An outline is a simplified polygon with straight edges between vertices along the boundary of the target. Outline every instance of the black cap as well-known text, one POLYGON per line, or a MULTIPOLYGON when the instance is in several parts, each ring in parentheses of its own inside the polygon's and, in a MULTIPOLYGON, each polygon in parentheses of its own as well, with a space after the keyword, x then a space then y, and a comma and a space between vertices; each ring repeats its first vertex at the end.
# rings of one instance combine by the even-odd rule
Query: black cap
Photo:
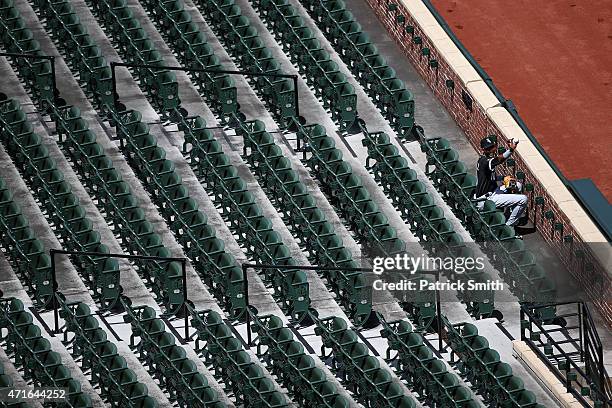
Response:
POLYGON ((480 142, 480 145, 482 149, 487 150, 495 146, 496 142, 490 137, 485 137, 487 138, 483 138, 480 142))

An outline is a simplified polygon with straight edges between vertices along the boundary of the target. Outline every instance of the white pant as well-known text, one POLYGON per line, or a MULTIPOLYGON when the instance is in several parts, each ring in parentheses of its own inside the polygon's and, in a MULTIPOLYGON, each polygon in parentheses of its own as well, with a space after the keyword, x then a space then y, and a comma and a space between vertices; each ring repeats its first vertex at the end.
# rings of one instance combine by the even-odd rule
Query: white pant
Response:
POLYGON ((512 226, 518 223, 527 205, 528 200, 526 195, 522 194, 503 194, 493 193, 488 199, 494 202, 497 208, 501 208, 505 210, 507 208, 512 208, 511 213, 506 222, 506 225, 512 226))

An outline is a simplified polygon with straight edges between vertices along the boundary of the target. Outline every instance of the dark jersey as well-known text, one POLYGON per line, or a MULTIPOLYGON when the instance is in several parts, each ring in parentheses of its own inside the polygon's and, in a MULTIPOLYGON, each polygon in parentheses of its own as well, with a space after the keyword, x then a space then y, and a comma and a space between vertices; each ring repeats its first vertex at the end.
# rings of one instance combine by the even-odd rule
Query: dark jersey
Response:
POLYGON ((496 191, 497 186, 495 168, 501 161, 496 157, 481 156, 477 163, 477 187, 475 193, 475 198, 481 197, 488 193, 496 191))

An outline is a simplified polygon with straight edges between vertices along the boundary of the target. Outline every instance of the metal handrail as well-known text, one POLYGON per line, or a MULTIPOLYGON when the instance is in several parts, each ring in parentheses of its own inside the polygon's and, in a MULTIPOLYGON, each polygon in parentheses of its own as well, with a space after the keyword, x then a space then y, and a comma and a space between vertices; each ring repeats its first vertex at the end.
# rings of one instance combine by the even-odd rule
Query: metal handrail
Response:
POLYGON ((115 106, 117 106, 118 100, 117 88, 116 67, 141 68, 152 70, 163 70, 189 72, 211 73, 215 74, 238 75, 250 77, 264 77, 290 79, 293 81, 294 91, 295 116, 300 117, 299 104, 298 75, 292 74, 283 74, 264 72, 259 72, 243 70, 232 70, 210 69, 195 68, 186 66, 176 66, 145 64, 118 62, 110 62, 112 84, 115 101, 115 106))
MULTIPOLYGON (((598 387, 596 382, 580 367, 552 337, 527 307, 521 307, 520 314, 521 318, 521 322, 526 321, 529 323, 529 328, 521 324, 521 340, 527 343, 532 351, 542 360, 558 379, 565 383, 567 391, 573 395, 583 406, 590 407, 591 405, 585 396, 575 388, 572 384, 573 383, 579 387, 584 387, 577 378, 580 377, 586 380, 591 391, 604 403, 610 404, 612 397, 606 384, 608 379, 606 371, 603 365, 603 359, 600 363, 601 371, 598 373, 600 378, 595 380, 601 382, 602 388, 598 387), (532 326, 533 323, 539 331, 536 333, 543 334, 546 338, 546 344, 556 349, 571 369, 577 376, 576 380, 572 380, 563 375, 558 367, 554 365, 531 338, 525 335, 528 329, 530 335, 533 333, 532 326)), ((588 308, 582 303, 583 311, 588 308)), ((545 344, 540 341, 541 345, 545 344)))
POLYGON ((598 352, 597 359, 598 365, 597 369, 602 380, 601 388, 603 392, 609 400, 612 400, 612 384, 608 381, 609 377, 607 370, 604 365, 603 350, 603 346, 588 306, 582 301, 581 304, 583 319, 586 319, 585 330, 589 335, 590 338, 596 342, 595 347, 597 354, 598 352))

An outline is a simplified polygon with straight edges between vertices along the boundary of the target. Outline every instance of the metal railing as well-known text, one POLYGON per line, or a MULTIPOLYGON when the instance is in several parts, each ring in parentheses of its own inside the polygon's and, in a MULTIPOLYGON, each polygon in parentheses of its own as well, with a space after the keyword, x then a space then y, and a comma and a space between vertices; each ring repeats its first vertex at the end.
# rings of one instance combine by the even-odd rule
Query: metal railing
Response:
POLYGON ((153 70, 163 70, 189 72, 209 73, 218 74, 239 75, 243 76, 262 77, 281 78, 290 79, 293 81, 294 89, 294 99, 296 118, 300 116, 299 105, 298 76, 289 74, 281 74, 261 72, 256 72, 241 70, 231 70, 209 69, 194 68, 182 66, 173 66, 145 64, 126 63, 120 62, 111 62, 110 65, 115 106, 117 105, 118 99, 115 69, 118 67, 141 68, 153 70))
POLYGON ((584 302, 565 302, 553 304, 557 307, 576 307, 575 312, 567 312, 563 317, 574 323, 564 327, 552 326, 545 327, 541 320, 536 317, 533 309, 546 306, 522 306, 520 311, 521 327, 521 338, 547 366, 566 387, 568 393, 570 393, 585 407, 599 406, 594 402, 601 403, 605 406, 610 406, 612 399, 612 390, 609 383, 607 372, 604 365, 603 346, 587 306, 584 302))
POLYGON ((56 295, 59 293, 57 279, 56 281, 57 274, 55 257, 59 254, 65 255, 88 256, 106 258, 136 259, 155 262, 179 262, 181 265, 182 281, 182 287, 183 297, 182 302, 174 311, 168 311, 169 314, 177 315, 182 313, 185 321, 185 337, 189 338, 188 327, 188 320, 189 312, 187 308, 189 302, 187 296, 187 289, 186 258, 166 257, 120 254, 96 252, 78 251, 72 251, 57 249, 50 249, 51 267, 51 276, 53 288, 55 295, 52 304, 54 316, 54 328, 53 333, 60 333, 61 329, 59 326, 59 302, 56 295))

